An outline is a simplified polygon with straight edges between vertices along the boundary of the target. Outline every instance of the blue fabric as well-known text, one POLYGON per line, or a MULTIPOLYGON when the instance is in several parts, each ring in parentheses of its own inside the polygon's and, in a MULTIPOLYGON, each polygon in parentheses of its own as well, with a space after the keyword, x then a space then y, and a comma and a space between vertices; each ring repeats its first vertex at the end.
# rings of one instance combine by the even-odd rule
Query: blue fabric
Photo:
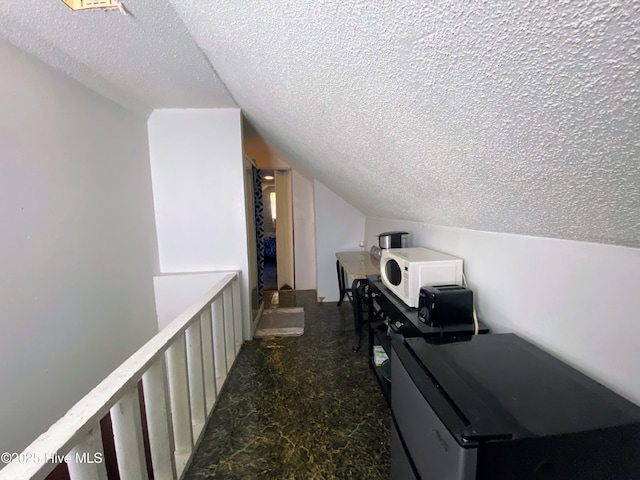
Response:
POLYGON ((276 238, 270 237, 265 237, 264 240, 264 257, 267 258, 267 257, 275 259, 276 257, 276 238))

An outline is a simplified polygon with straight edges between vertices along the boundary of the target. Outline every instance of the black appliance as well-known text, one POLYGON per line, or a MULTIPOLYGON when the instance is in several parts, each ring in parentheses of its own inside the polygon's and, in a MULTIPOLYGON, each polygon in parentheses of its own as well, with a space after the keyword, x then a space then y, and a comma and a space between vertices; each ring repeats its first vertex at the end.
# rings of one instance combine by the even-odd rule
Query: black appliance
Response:
POLYGON ((383 232, 378 235, 379 246, 381 249, 394 248, 408 248, 408 237, 409 233, 402 231, 390 231, 388 232, 383 232))
POLYGON ((461 285, 442 285, 440 286, 426 286, 421 288, 419 293, 418 316, 419 320, 430 326, 464 325, 473 323, 473 291, 461 285))
POLYGON ((414 338, 394 339, 391 360, 393 385, 391 405, 393 414, 391 476, 394 480, 415 478, 448 480, 640 480, 640 408, 514 334, 491 334, 469 337, 461 341, 414 338))
MULTIPOLYGON (((370 365, 379 383, 386 400, 390 403, 391 391, 391 380, 386 370, 390 365, 385 364, 383 368, 375 362, 374 345, 380 345, 390 359, 392 354, 391 339, 398 337, 421 337, 425 338, 436 337, 452 339, 467 338, 474 333, 475 325, 471 324, 460 325, 452 324, 432 327, 418 320, 418 309, 409 307, 382 284, 379 274, 368 276, 369 296, 368 301, 369 353, 370 365)), ((478 334, 489 334, 489 329, 482 322, 478 320, 478 334)))

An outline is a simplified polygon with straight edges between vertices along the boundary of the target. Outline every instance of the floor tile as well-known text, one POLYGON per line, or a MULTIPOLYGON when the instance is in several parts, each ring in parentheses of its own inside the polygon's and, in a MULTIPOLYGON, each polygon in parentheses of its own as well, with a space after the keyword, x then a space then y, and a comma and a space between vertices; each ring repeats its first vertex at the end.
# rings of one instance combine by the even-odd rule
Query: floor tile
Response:
MULTIPOLYGON (((389 475, 389 433, 390 411, 367 364, 366 348, 354 354, 351 350, 353 338, 353 317, 349 302, 337 308, 336 303, 316 303, 316 291, 280 291, 277 305, 284 307, 301 306, 305 308, 305 333, 301 337, 254 340, 246 343, 241 351, 218 401, 207 430, 186 476, 185 480, 218 479, 387 479, 389 475)), ((266 296, 266 308, 274 308, 269 292, 266 296)))

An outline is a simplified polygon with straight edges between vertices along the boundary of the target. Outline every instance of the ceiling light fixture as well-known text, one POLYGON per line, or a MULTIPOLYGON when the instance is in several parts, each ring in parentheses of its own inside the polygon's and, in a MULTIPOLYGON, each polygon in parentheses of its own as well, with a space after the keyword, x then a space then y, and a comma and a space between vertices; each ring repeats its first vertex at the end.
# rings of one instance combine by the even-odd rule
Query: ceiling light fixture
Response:
POLYGON ((94 9, 113 10, 117 9, 126 16, 127 12, 120 0, 62 0, 65 4, 73 10, 85 10, 94 9))

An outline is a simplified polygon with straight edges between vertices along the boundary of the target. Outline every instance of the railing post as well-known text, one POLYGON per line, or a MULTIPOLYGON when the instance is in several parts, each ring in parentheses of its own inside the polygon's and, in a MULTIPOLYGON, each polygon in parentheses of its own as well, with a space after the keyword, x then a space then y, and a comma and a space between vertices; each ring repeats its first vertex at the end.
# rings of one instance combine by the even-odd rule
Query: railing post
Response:
POLYGON ((104 453, 99 423, 80 443, 70 451, 67 466, 70 480, 107 480, 107 474, 104 459, 104 453))
POLYGON ((236 351, 235 330, 233 312, 234 311, 233 304, 233 294, 231 289, 227 287, 223 292, 223 299, 225 334, 225 350, 227 362, 227 372, 229 371, 236 357, 236 351))
POLYGON ((207 416, 203 372, 202 343, 200 316, 198 316, 186 330, 188 376, 189 394, 192 417, 193 435, 193 441, 196 442, 205 425, 207 416))
POLYGON ((209 304, 205 310, 201 313, 200 323, 201 321, 203 369, 207 415, 209 414, 214 404, 217 397, 213 340, 212 325, 211 304, 209 304))
POLYGON ((232 282, 231 286, 233 301, 233 320, 235 336, 235 350, 236 356, 240 349, 245 338, 245 332, 242 311, 242 306, 240 290, 240 278, 238 275, 232 282))
POLYGON ((121 480, 139 480, 148 478, 146 468, 139 399, 137 386, 124 393, 120 400, 111 408, 110 413, 112 423, 118 468, 121 480))
POLYGON ((224 299, 222 294, 212 302, 212 321, 213 331, 214 353, 216 379, 217 391, 219 392, 226 378, 228 370, 226 348, 226 341, 227 335, 225 326, 224 309, 224 299))
POLYGON ((187 374, 187 366, 184 335, 180 335, 167 350, 166 354, 172 417, 174 434, 176 461, 176 466, 179 476, 184 469, 193 448, 193 436, 187 374))
POLYGON ((174 454, 174 444, 173 431, 167 398, 167 389, 164 356, 159 356, 144 374, 142 378, 149 439, 154 476, 154 480, 173 480, 178 479, 174 454))

